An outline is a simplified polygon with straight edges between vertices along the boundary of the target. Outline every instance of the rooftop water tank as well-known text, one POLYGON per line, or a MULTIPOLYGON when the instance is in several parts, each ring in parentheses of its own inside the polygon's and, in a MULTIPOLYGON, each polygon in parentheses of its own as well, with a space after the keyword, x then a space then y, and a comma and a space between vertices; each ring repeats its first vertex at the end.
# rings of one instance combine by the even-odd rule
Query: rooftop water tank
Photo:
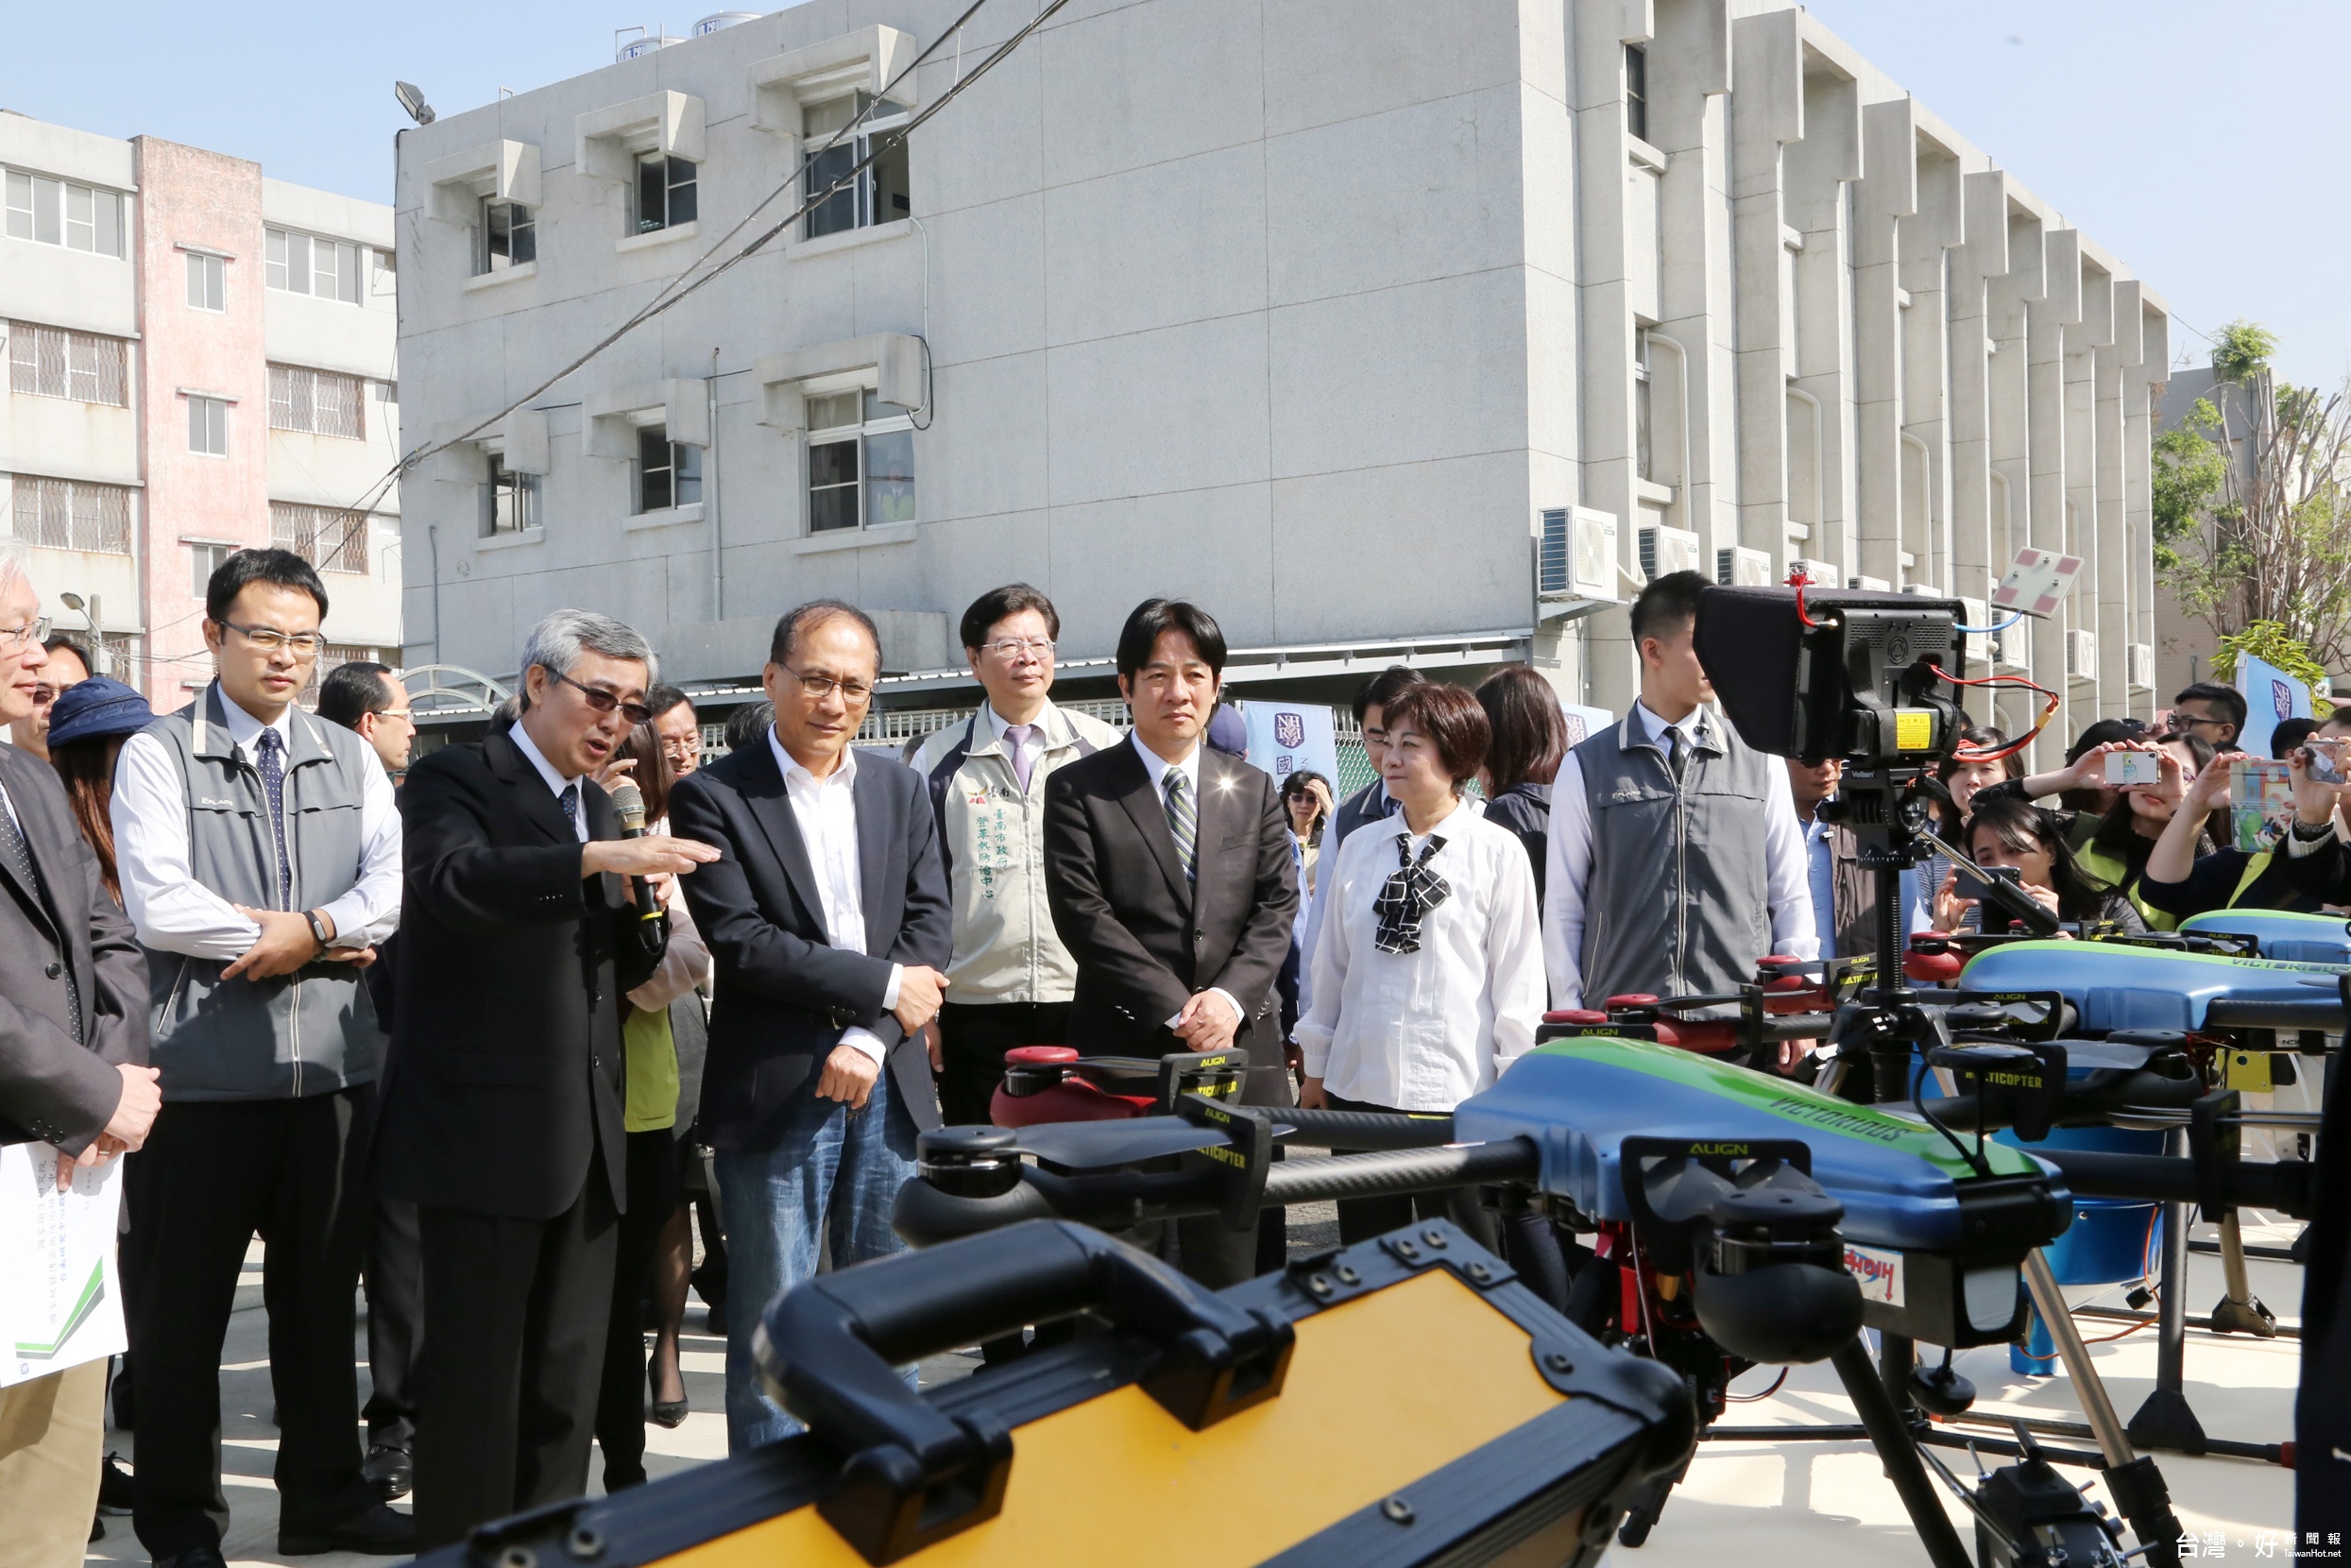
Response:
POLYGON ((648 33, 641 26, 616 30, 616 61, 627 61, 682 43, 686 39, 668 36, 665 24, 658 33, 648 33), (635 32, 637 37, 623 41, 621 35, 635 32))
POLYGON ((693 24, 692 36, 701 37, 744 23, 759 19, 761 13, 744 10, 724 10, 708 15, 693 24))

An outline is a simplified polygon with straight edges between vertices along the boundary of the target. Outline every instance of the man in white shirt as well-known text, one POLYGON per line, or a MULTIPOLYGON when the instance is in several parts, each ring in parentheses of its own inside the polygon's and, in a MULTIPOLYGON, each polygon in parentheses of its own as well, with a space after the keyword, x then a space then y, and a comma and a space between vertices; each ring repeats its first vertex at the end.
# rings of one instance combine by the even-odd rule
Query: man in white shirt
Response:
POLYGON ((700 1110, 703 1135, 713 1149, 729 1258, 726 1391, 730 1452, 741 1453, 789 1435, 797 1425, 762 1393, 751 1343, 766 1306, 781 1292, 814 1275, 824 1243, 836 1269, 901 1249, 890 1220, 898 1188, 914 1174, 914 1135, 940 1123, 924 1033, 946 992, 951 925, 933 814, 921 776, 894 761, 852 751, 879 669, 878 633, 865 613, 839 601, 815 601, 778 621, 762 681, 776 716, 765 737, 679 781, 670 802, 672 833, 722 853, 686 884, 686 897, 714 962, 715 986, 700 1110))
POLYGON ((280 1437, 281 1552, 414 1550, 411 1521, 379 1504, 361 1474, 351 1309, 368 1209, 361 1168, 384 1043, 361 971, 400 918, 401 828, 388 778, 365 741, 294 706, 322 649, 327 593, 310 564, 287 551, 253 550, 233 554, 209 580, 204 634, 219 673, 187 708, 161 718, 123 746, 111 805, 124 907, 148 957, 156 1065, 165 1103, 145 1150, 127 1171, 126 1277, 136 1388, 135 1529, 156 1560, 198 1568, 216 1562, 228 1513, 219 1463, 218 1365, 233 1291, 251 1237, 263 1233, 280 1437))
POLYGON ((1689 571, 1658 577, 1638 597, 1629 619, 1642 667, 1642 695, 1622 722, 1596 734, 1568 755, 1554 784, 1543 930, 1545 963, 1554 1007, 1601 1006, 1609 996, 1644 993, 1664 997, 1719 992, 1752 979, 1757 959, 1771 954, 1817 957, 1806 854, 1781 759, 1748 749, 1727 721, 1705 707, 1713 692, 1694 649, 1695 618, 1703 578, 1689 571))

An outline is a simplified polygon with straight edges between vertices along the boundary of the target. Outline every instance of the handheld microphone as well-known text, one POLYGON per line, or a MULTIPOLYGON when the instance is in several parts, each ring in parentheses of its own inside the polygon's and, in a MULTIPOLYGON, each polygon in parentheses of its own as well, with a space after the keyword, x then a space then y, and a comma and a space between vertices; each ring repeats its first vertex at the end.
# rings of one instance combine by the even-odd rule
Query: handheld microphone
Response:
MULTIPOLYGON (((650 948, 666 945, 666 912, 645 877, 631 877, 632 898, 640 915, 639 933, 650 948)), ((614 783, 608 793, 620 823, 622 839, 639 839, 645 835, 645 810, 641 789, 632 781, 622 779, 614 783)))

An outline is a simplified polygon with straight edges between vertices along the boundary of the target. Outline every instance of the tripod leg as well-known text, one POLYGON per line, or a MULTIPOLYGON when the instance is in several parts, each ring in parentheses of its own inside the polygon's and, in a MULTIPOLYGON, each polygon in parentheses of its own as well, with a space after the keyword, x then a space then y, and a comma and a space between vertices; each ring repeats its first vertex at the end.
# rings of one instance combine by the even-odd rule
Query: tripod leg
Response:
POLYGON ((2206 1435, 2184 1392, 2187 1227, 2191 1209, 2187 1203, 2165 1203, 2161 1220, 2163 1236, 2159 1270, 2158 1334, 2155 1387, 2127 1425, 2126 1435, 2135 1446, 2199 1455, 2206 1451, 2206 1435))
POLYGON ((1951 1521, 1918 1455, 1917 1444, 1857 1336, 1834 1353, 1831 1359, 1912 1520, 1934 1568, 1972 1568, 1970 1557, 1951 1521))
POLYGON ((2180 1525, 2171 1507, 2168 1491, 2152 1459, 2138 1457, 2083 1341, 2045 1255, 2037 1248, 2025 1258, 2023 1275, 2036 1305, 2052 1335, 2087 1422, 2106 1461, 2104 1474, 2120 1511, 2145 1551, 2150 1568, 2176 1568, 2180 1525))
POLYGON ((2244 1255, 2240 1211, 2231 1208, 2220 1220, 2220 1245, 2225 1283, 2225 1297, 2212 1311, 2211 1325, 2216 1332, 2246 1333, 2261 1338, 2274 1338, 2276 1331, 2274 1317, 2264 1305, 2252 1296, 2244 1255))

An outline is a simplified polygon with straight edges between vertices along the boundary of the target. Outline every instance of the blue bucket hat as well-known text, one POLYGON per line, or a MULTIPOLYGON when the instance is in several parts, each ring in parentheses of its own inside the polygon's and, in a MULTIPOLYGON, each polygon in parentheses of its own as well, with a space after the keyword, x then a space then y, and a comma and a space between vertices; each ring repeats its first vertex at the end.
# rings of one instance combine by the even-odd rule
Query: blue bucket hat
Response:
POLYGON ((146 727, 155 717, 146 700, 126 684, 109 677, 94 676, 66 689, 54 701, 46 743, 51 748, 87 739, 130 736, 146 727))

